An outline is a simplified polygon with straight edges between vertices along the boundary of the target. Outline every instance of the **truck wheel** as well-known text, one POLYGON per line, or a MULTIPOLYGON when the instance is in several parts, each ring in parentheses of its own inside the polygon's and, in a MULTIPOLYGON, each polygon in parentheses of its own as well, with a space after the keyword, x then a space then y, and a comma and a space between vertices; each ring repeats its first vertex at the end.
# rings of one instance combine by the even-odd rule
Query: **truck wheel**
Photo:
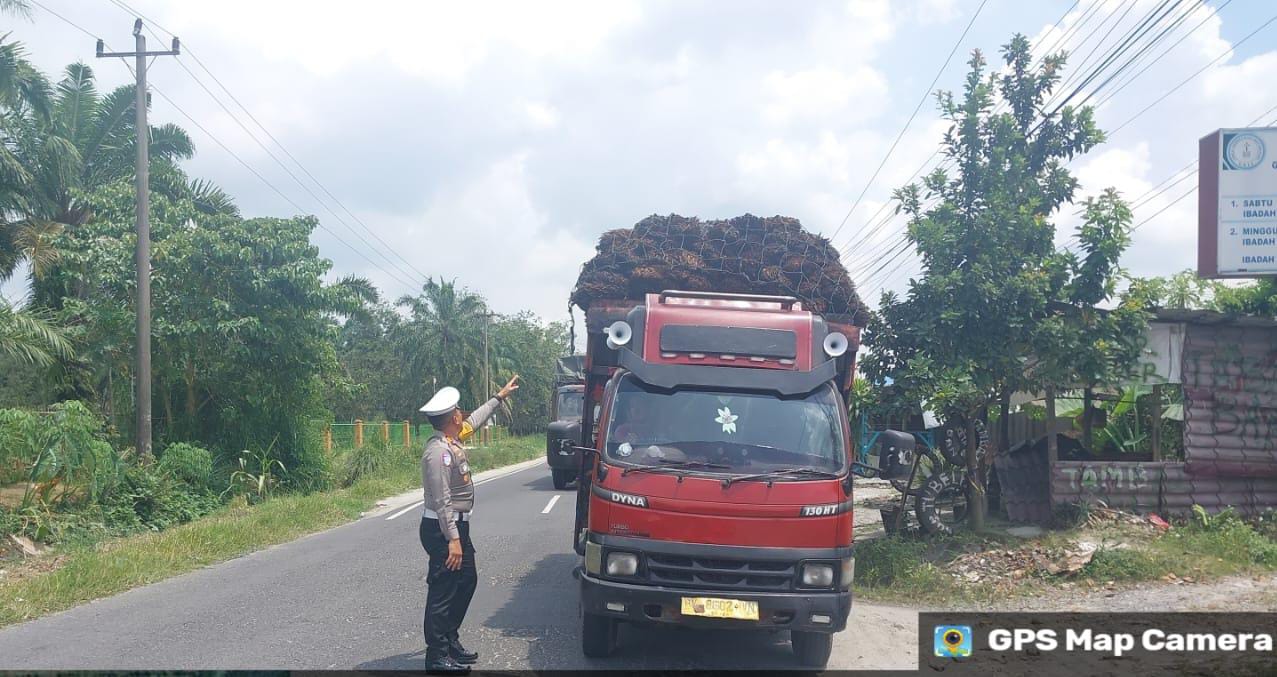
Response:
POLYGON ((618 632, 618 620, 599 615, 584 613, 582 617, 582 647, 584 655, 591 658, 604 658, 610 656, 616 648, 618 632))
POLYGON ((552 469, 552 477, 554 489, 562 490, 566 488, 573 478, 574 474, 572 470, 566 470, 552 469))
MULTIPOLYGON (((949 427, 945 429, 944 438, 941 444, 941 449, 946 459, 952 464, 958 467, 967 467, 967 462, 966 458, 967 434, 965 426, 959 427, 949 427)), ((990 434, 981 420, 977 419, 974 424, 976 430, 977 444, 976 454, 978 462, 982 461, 987 452, 990 445, 990 434)))
MULTIPOLYGON (((918 444, 914 453, 918 455, 918 467, 913 479, 913 483, 908 489, 908 493, 915 494, 922 486, 929 475, 939 471, 943 464, 942 459, 924 445, 918 444)), ((909 468, 904 477, 889 480, 893 488, 905 494, 909 468)))
POLYGON ((965 474, 962 470, 951 467, 927 477, 925 484, 915 494, 915 513, 921 529, 924 533, 950 535, 954 534, 954 527, 964 519, 966 514, 965 474))
POLYGON ((824 668, 829 660, 832 649, 832 634, 819 632, 791 631, 791 643, 795 654, 804 667, 819 668, 824 668))

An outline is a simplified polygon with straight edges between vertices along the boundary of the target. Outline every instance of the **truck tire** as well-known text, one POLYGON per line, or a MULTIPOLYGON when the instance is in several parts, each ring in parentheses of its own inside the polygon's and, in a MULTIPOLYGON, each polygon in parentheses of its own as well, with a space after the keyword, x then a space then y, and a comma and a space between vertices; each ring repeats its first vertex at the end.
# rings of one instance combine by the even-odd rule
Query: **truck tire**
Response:
POLYGON ((565 489, 572 480, 575 474, 572 470, 568 470, 552 469, 552 478, 554 489, 561 490, 565 489))
POLYGON ((959 469, 949 467, 928 477, 923 485, 915 494, 915 513, 922 531, 927 534, 953 535, 956 524, 966 517, 965 473, 959 469))
POLYGON ((585 656, 592 658, 606 658, 613 653, 617 645, 618 627, 618 621, 612 618, 583 612, 581 633, 582 639, 582 649, 585 656))
POLYGON ((793 650, 799 661, 805 667, 823 669, 826 665, 830 657, 832 649, 832 634, 820 632, 791 631, 791 642, 793 650))
MULTIPOLYGON (((967 467, 966 455, 967 437, 966 427, 961 427, 946 427, 940 447, 945 457, 951 464, 960 467, 967 467)), ((989 433, 982 421, 978 419, 974 422, 977 441, 976 457, 978 462, 982 462, 988 451, 990 444, 990 438, 989 433)))
MULTIPOLYGON (((943 461, 940 456, 924 445, 920 444, 915 447, 915 453, 918 457, 918 467, 914 477, 912 486, 908 488, 908 493, 915 494, 925 482, 928 475, 935 472, 944 465, 943 461)), ((893 488, 906 494, 906 485, 909 479, 906 468, 906 476, 889 480, 893 488)))

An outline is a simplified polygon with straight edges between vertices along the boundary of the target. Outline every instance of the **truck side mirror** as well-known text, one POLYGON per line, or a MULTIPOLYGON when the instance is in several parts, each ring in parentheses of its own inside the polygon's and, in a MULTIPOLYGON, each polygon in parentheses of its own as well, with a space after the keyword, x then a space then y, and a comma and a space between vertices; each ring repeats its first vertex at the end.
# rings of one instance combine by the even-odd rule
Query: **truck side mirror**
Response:
POLYGON ((907 477, 914 462, 916 440, 912 434, 893 430, 888 430, 880 433, 878 437, 878 459, 879 477, 886 479, 890 479, 907 477))

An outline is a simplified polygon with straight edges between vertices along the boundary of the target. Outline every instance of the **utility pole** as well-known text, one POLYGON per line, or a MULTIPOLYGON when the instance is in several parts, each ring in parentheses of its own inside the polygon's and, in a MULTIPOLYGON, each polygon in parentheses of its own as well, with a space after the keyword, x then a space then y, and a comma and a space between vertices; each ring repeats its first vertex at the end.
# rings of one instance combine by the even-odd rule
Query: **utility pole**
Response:
MULTIPOLYGON (((489 330, 493 313, 488 312, 483 315, 484 319, 484 364, 485 402, 489 401, 492 397, 491 392, 491 381, 489 367, 489 330)), ((481 440, 482 436, 487 433, 481 433, 481 440)))
POLYGON ((151 366, 150 226, 149 221, 149 127, 147 121, 148 94, 146 77, 148 56, 174 56, 180 53, 179 39, 174 36, 170 50, 147 52, 142 19, 137 19, 134 24, 135 52, 105 52, 104 40, 98 39, 95 54, 99 58, 135 58, 136 95, 135 108, 136 160, 136 285, 137 289, 136 306, 136 452, 141 460, 149 459, 152 454, 151 366))

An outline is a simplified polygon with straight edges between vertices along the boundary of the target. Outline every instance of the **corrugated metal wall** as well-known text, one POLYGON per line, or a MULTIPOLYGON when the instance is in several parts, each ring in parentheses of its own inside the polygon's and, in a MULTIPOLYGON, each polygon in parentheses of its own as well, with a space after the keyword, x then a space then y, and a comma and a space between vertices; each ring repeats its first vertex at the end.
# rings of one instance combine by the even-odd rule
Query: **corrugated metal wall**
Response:
POLYGON ((1185 441, 1187 469, 1195 476, 1242 477, 1277 477, 1277 330, 1269 328, 1244 328, 1189 325, 1185 340, 1183 375, 1186 399, 1185 414, 1186 426, 1185 441))
POLYGON ((1101 502, 1116 508, 1170 515, 1187 515, 1196 504, 1214 513, 1230 506, 1247 515, 1277 507, 1277 329, 1270 327, 1236 327, 1189 324, 1185 336, 1182 371, 1185 394, 1185 462, 1107 462, 1061 461, 1048 468, 1045 450, 999 455, 996 461, 1008 516, 1015 521, 1046 523, 1051 519, 1051 505, 1101 502))
POLYGON ((1041 449, 1023 448, 1015 452, 996 455, 994 459, 1001 491, 1001 502, 1011 521, 1045 524, 1050 522, 1052 517, 1048 478, 1049 474, 1047 451, 1044 444, 1041 449))
POLYGON ((1245 514, 1255 514, 1277 504, 1277 478, 1204 477, 1190 474, 1183 462, 1103 462, 1061 461, 1054 465, 1051 472, 1051 491, 1055 504, 1102 502, 1110 507, 1140 512, 1155 512, 1168 515, 1185 515, 1195 503, 1213 513, 1230 506, 1245 514))

